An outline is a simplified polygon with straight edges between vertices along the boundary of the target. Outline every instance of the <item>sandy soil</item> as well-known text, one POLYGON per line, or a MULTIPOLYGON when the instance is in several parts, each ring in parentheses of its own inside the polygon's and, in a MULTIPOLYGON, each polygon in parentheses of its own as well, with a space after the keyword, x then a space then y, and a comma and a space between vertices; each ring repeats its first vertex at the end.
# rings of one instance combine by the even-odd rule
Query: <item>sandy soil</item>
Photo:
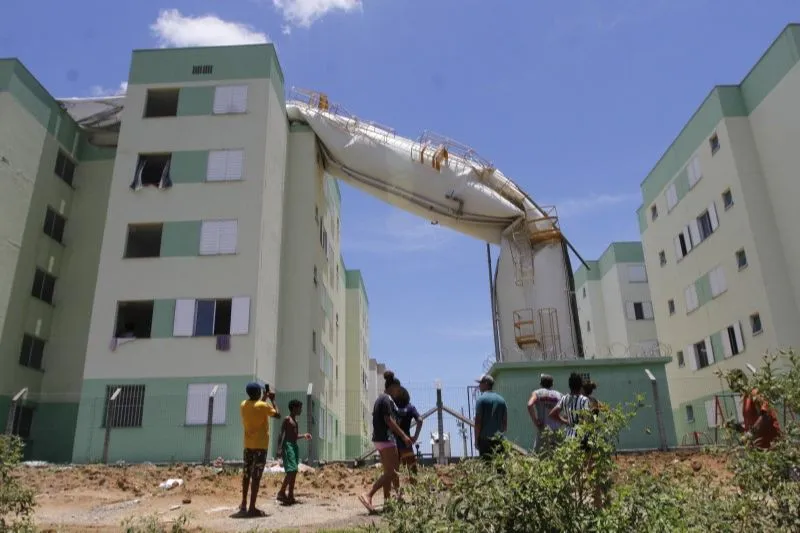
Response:
MULTIPOLYGON (((273 500, 283 475, 264 473, 258 506, 269 515, 258 519, 240 519, 231 517, 237 510, 241 492, 240 471, 234 468, 221 469, 195 466, 158 467, 150 465, 110 466, 89 465, 69 467, 44 466, 40 467, 20 466, 15 473, 37 492, 36 522, 45 531, 71 532, 88 531, 97 533, 120 531, 122 522, 132 517, 155 516, 162 522, 174 521, 182 514, 189 515, 189 529, 198 528, 214 531, 268 531, 284 529, 307 531, 318 531, 366 525, 380 518, 368 516, 356 496, 377 477, 379 471, 374 468, 353 469, 340 465, 332 465, 298 475, 296 495, 300 503, 290 507, 282 506, 273 500), (184 485, 170 490, 159 489, 159 483, 171 478, 184 479, 184 485)), ((687 451, 618 456, 622 472, 644 468, 656 472, 672 468, 686 468, 698 475, 720 480, 726 478, 725 457, 687 451)))

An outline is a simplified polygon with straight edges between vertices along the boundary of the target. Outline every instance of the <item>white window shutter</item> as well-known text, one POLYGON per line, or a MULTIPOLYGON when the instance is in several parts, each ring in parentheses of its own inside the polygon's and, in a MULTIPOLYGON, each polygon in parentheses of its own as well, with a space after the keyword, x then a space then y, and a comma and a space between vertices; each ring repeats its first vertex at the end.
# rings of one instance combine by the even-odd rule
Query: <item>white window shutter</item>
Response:
POLYGON ((232 306, 230 332, 231 335, 245 335, 249 333, 250 310, 250 297, 238 297, 232 299, 232 306))
POLYGON ((644 319, 649 320, 653 320, 654 316, 653 311, 652 301, 646 301, 642 303, 644 319))
POLYGON ((220 227, 221 223, 218 221, 203 221, 201 226, 200 255, 215 255, 219 253, 220 245, 220 227))
POLYGON ((186 425, 205 425, 207 422, 209 397, 214 387, 218 387, 214 398, 212 418, 212 424, 223 424, 226 422, 227 400, 227 384, 189 384, 187 394, 186 421, 186 425))
POLYGON ((701 241, 699 226, 697 219, 695 219, 690 222, 689 226, 689 230, 691 237, 693 246, 698 245, 701 241))
POLYGON ((710 287, 711 289, 712 297, 716 297, 719 293, 718 291, 717 276, 717 272, 716 268, 709 271, 708 275, 710 287))
POLYGON ((213 106, 213 114, 221 114, 228 113, 231 105, 232 95, 232 88, 228 86, 224 86, 220 87, 216 87, 215 92, 213 106))
POLYGON ((218 248, 217 253, 222 254, 235 254, 237 251, 238 227, 238 221, 236 220, 217 221, 218 235, 218 248))
POLYGON ((736 321, 733 325, 735 338, 739 352, 737 353, 742 353, 744 350, 744 344, 740 322, 736 321))
POLYGON ((248 87, 244 85, 242 86, 236 86, 230 87, 231 95, 229 113, 243 113, 247 111, 248 87))
POLYGON ((630 320, 635 320, 635 311, 634 302, 625 302, 626 315, 629 321, 630 320))
POLYGON ((705 400, 705 407, 707 419, 707 424, 709 428, 717 427, 718 423, 716 413, 716 403, 715 399, 705 400))
POLYGON ((695 156, 692 162, 695 179, 695 183, 699 181, 703 176, 702 169, 699 156, 695 156))
POLYGON ((668 212, 674 208, 677 203, 677 199, 676 186, 674 182, 668 187, 666 192, 666 196, 668 212))
POLYGON ((715 361, 713 349, 713 345, 712 345, 710 337, 706 337, 704 341, 708 360, 709 364, 713 363, 715 361))
POLYGON ((727 291, 727 284, 724 270, 721 264, 715 268, 716 274, 716 279, 718 291, 718 294, 721 294, 727 291))
POLYGON ((225 173, 225 179, 230 180, 237 180, 242 179, 243 175, 244 161, 244 150, 229 150, 227 153, 227 163, 225 173))
POLYGON ((699 306, 698 296, 697 292, 697 288, 695 284, 692 284, 691 286, 692 306, 693 310, 698 308, 699 306))
POLYGON ((685 352, 685 358, 688 358, 691 369, 694 371, 698 370, 697 356, 696 354, 694 345, 691 344, 686 347, 685 352))
POLYGON ((683 233, 687 253, 691 251, 693 247, 689 226, 685 227, 682 233, 683 233))
POLYGON ((715 231, 719 227, 719 222, 714 202, 711 202, 709 205, 708 210, 711 226, 712 231, 715 231))
POLYGON ((743 397, 740 395, 736 395, 734 398, 736 411, 737 421, 740 422, 744 422, 743 413, 743 397))
POLYGON ((225 179, 225 175, 227 155, 225 150, 217 150, 213 151, 210 151, 208 156, 207 173, 207 181, 220 181, 225 179))
POLYGON ((195 309, 195 299, 178 299, 176 302, 173 327, 173 337, 191 337, 194 331, 195 309))
POLYGON ((697 296, 696 293, 696 289, 694 283, 685 288, 685 301, 687 312, 693 311, 696 307, 695 302, 697 296))
POLYGON ((732 357, 733 353, 732 352, 732 348, 730 343, 729 330, 730 328, 727 327, 721 331, 722 342, 723 344, 724 358, 728 358, 732 357))

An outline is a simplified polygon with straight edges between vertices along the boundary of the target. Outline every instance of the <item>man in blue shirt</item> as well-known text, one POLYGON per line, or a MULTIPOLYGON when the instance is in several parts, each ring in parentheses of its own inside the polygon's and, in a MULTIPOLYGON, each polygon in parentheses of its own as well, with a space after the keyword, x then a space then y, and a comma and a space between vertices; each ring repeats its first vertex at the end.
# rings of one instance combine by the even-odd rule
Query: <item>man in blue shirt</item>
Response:
POLYGON ((481 458, 489 460, 502 444, 504 434, 507 430, 507 405, 502 396, 493 391, 494 381, 493 376, 485 375, 477 380, 481 394, 476 403, 475 414, 475 426, 476 444, 481 458))

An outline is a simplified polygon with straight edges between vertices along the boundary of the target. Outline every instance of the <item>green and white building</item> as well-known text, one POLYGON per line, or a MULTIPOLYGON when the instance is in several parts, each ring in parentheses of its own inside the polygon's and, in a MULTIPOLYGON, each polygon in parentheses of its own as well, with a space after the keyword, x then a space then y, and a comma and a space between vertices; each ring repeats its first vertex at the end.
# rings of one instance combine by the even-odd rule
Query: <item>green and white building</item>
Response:
POLYGON ((283 411, 291 397, 305 400, 311 383, 314 449, 300 451, 304 458, 342 459, 345 455, 347 349, 346 274, 340 250, 340 195, 336 181, 319 170, 315 135, 307 127, 289 124, 285 111, 283 75, 273 45, 133 51, 126 96, 91 102, 55 100, 17 60, 0 60, 0 403, 0 422, 7 422, 11 397, 24 390, 24 400, 11 415, 10 427, 29 441, 29 456, 46 460, 87 462, 101 459, 106 421, 112 424, 110 461, 189 461, 202 459, 209 393, 215 389, 212 457, 237 457, 242 446, 238 409, 246 383, 255 379, 272 384, 283 411), (97 105, 116 117, 110 127, 97 120, 97 105), (87 105, 95 106, 92 123, 83 120, 87 105))
POLYGON ((634 357, 652 357, 669 355, 660 351, 642 246, 641 242, 615 242, 610 244, 598 260, 587 262, 589 268, 583 265, 575 272, 575 290, 585 358, 634 357))
POLYGON ((678 439, 691 441, 694 433, 710 433, 722 418, 738 416, 736 398, 724 397, 724 386, 714 372, 759 364, 765 352, 800 344, 800 241, 797 237, 800 217, 796 202, 800 195, 800 149, 800 24, 788 25, 739 85, 715 86, 641 185, 643 203, 638 212, 656 324, 660 341, 672 348, 672 361, 666 366, 678 439))
POLYGON ((346 430, 346 457, 359 457, 371 447, 371 436, 370 431, 372 403, 375 398, 369 397, 369 316, 368 311, 369 303, 363 278, 360 270, 347 270, 346 275, 346 329, 347 347, 345 352, 347 357, 346 396, 347 423, 346 430))

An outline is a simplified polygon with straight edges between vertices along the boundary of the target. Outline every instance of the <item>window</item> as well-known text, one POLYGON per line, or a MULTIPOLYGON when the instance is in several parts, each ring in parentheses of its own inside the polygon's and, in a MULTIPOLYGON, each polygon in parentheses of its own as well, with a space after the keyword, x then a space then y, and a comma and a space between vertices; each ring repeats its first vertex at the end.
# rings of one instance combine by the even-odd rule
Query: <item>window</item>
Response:
POLYGON ((714 133, 709 139, 709 143, 712 155, 716 153, 719 149, 720 147, 720 143, 719 138, 717 133, 714 133))
POLYGON ((650 209, 651 215, 651 220, 654 221, 658 218, 658 212, 657 205, 653 204, 650 209))
POLYGON ((759 313, 755 313, 750 316, 751 331, 753 335, 759 334, 763 331, 762 324, 759 313))
POLYGON ((687 422, 694 422, 694 417, 693 406, 691 405, 686 405, 685 408, 686 418, 687 422))
POLYGON ((37 268, 35 275, 31 295, 47 303, 52 304, 56 279, 56 278, 41 269, 37 268))
POLYGON ((664 250, 659 251, 659 262, 661 267, 665 266, 667 262, 666 255, 664 250))
POLYGON ((199 251, 200 255, 218 255, 235 254, 237 250, 238 228, 238 220, 215 220, 213 221, 203 221, 201 228, 200 249, 199 251))
POLYGON ((126 245, 124 256, 126 258, 151 258, 160 256, 163 224, 134 224, 128 226, 126 245))
POLYGON ((54 171, 54 173, 70 186, 72 186, 74 178, 74 174, 76 166, 74 162, 69 157, 65 152, 59 150, 56 160, 54 171))
POLYGON ((695 284, 693 283, 686 287, 685 292, 685 302, 687 314, 695 310, 699 305, 698 297, 695 284))
POLYGON ((668 212, 671 212, 673 208, 677 205, 678 201, 676 185, 673 181, 668 187, 665 194, 666 198, 668 212))
POLYGON ((626 315, 629 320, 653 320, 653 314, 652 303, 648 301, 643 302, 626 302, 626 315))
POLYGON ((144 114, 144 118, 172 117, 177 116, 179 96, 180 90, 176 88, 172 89, 148 89, 146 99, 144 114))
POLYGON ((676 357, 679 368, 681 368, 685 367, 684 355, 684 351, 677 351, 676 357))
POLYGON ((215 89, 213 105, 213 114, 221 114, 244 113, 247 111, 247 103, 248 89, 246 85, 243 86, 222 86, 215 89))
POLYGON ((674 239, 676 258, 676 260, 680 260, 690 252, 692 248, 692 241, 689 226, 686 226, 674 239))
POLYGON ((319 221, 319 207, 317 206, 315 206, 315 210, 314 219, 317 224, 319 221))
POLYGON ((726 280, 724 271, 721 265, 710 271, 708 275, 711 288, 712 297, 716 297, 725 292, 727 288, 726 280))
POLYGON ((628 265, 628 281, 632 283, 636 283, 647 282, 647 276, 646 269, 644 265, 628 265))
POLYGON ((31 406, 17 405, 13 414, 13 420, 11 429, 12 434, 24 439, 29 439, 30 437, 34 409, 31 406))
POLYGON ((668 302, 668 311, 670 315, 673 315, 675 312, 675 303, 673 299, 669 299, 668 302))
POLYGON ((207 167, 207 181, 232 181, 243 179, 244 159, 244 150, 216 150, 209 152, 207 167))
POLYGON ((724 356, 728 358, 741 353, 744 351, 744 344, 741 329, 739 322, 737 322, 724 329, 721 333, 724 351, 724 356))
POLYGON ((141 427, 142 423, 145 391, 145 385, 108 385, 106 388, 106 396, 104 414, 102 423, 102 427, 106 427, 106 422, 111 427, 141 427), (110 401, 111 397, 117 389, 121 389, 114 402, 110 401))
POLYGON ((591 332, 591 324, 589 320, 588 322, 587 320, 586 325, 587 332, 591 332))
POLYGON ((582 298, 586 298, 587 294, 586 288, 585 285, 582 289, 582 298))
POLYGON ((722 193, 722 198, 724 207, 726 210, 733 206, 734 203, 731 191, 729 188, 722 193))
POLYGON ((169 170, 171 162, 171 154, 139 154, 135 176, 130 188, 136 190, 145 186, 155 186, 161 188, 167 188, 171 186, 171 181, 169 177, 169 170))
POLYGON ((206 425, 208 418, 208 404, 211 393, 216 386, 217 390, 214 396, 214 402, 212 416, 212 424, 225 424, 226 420, 227 398, 227 384, 215 384, 197 383, 199 384, 188 384, 187 394, 186 417, 186 425, 206 425))
POLYGON ((46 213, 43 229, 44 233, 56 241, 62 244, 65 229, 66 219, 50 207, 48 207, 46 213))
POLYGON ((702 341, 694 344, 694 349, 697 366, 698 369, 704 368, 709 366, 708 351, 707 353, 706 342, 702 341))
POLYGON ((312 329, 312 353, 317 353, 317 338, 316 331, 312 329))
POLYGON ((737 264, 739 270, 745 269, 748 265, 746 253, 744 249, 742 248, 735 253, 736 260, 737 264))
POLYGON ((45 341, 43 340, 28 334, 24 334, 21 346, 19 361, 20 365, 30 368, 40 370, 42 369, 42 362, 45 345, 45 341))
POLYGON ((339 316, 338 311, 335 316, 335 324, 338 329, 339 326, 339 316))
POLYGON ((702 177, 702 170, 700 165, 700 161, 698 156, 694 156, 690 162, 687 166, 688 179, 690 188, 693 188, 696 184, 702 177))
POLYGON ((213 73, 213 65, 192 65, 192 75, 209 75, 213 73))
POLYGON ((699 237, 697 244, 708 238, 718 227, 718 220, 714 203, 712 201, 707 210, 697 217, 697 225, 699 237))
POLYGON ((115 338, 150 338, 151 334, 154 304, 154 300, 146 300, 142 301, 130 301, 118 302, 115 330, 115 338))
POLYGON ((236 297, 231 299, 180 299, 176 301, 175 313, 173 327, 173 337, 206 337, 224 335, 246 335, 249 331, 250 309, 250 297, 236 297))
POLYGON ((314 265, 313 270, 313 282, 316 287, 318 284, 318 269, 316 265, 314 265))

